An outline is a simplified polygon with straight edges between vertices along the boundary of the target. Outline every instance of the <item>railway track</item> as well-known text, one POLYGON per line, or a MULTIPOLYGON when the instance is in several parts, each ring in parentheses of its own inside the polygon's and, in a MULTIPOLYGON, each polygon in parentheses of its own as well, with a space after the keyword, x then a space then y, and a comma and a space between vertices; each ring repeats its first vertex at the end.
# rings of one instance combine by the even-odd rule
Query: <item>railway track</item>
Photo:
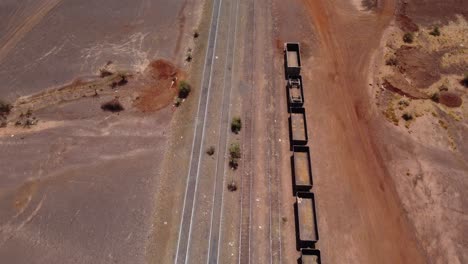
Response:
MULTIPOLYGON (((281 224, 280 199, 279 192, 281 184, 278 171, 278 167, 281 162, 278 153, 277 145, 278 143, 278 132, 281 126, 280 120, 280 111, 274 110, 278 107, 273 107, 278 100, 281 102, 285 102, 283 87, 284 85, 277 82, 280 79, 276 76, 282 76, 282 71, 277 70, 281 67, 276 67, 274 48, 270 43, 272 49, 267 49, 268 57, 271 58, 270 63, 266 64, 268 69, 266 71, 270 77, 270 82, 268 86, 270 90, 270 95, 268 104, 270 108, 269 116, 273 119, 268 123, 272 126, 279 126, 268 129, 269 134, 268 138, 270 139, 268 143, 269 150, 269 154, 267 158, 268 162, 269 185, 270 199, 270 239, 271 255, 270 262, 280 264, 282 263, 281 240, 281 224)), ((266 31, 274 35, 273 28, 269 28, 274 23, 271 15, 265 15, 268 19, 266 31)), ((267 14, 272 14, 272 8, 271 1, 266 1, 265 5, 268 5, 267 14)))
MULTIPOLYGON (((252 190, 254 177, 252 177, 253 165, 253 135, 255 128, 255 124, 253 121, 253 115, 256 111, 254 100, 254 90, 255 84, 253 76, 254 66, 254 52, 253 43, 255 39, 255 27, 252 26, 247 36, 245 48, 251 50, 250 54, 246 56, 244 66, 246 69, 246 79, 251 85, 248 98, 248 102, 245 106, 244 111, 245 128, 243 133, 242 148, 244 150, 242 159, 243 163, 243 172, 241 180, 241 200, 240 217, 241 221, 239 235, 239 264, 245 264, 250 263, 251 253, 250 249, 251 241, 251 234, 252 204, 252 190)), ((249 3, 250 8, 248 17, 252 19, 252 25, 255 24, 255 12, 254 10, 255 4, 254 0, 249 3)))
POLYGON ((270 263, 281 263, 280 203, 278 194, 280 181, 279 182, 277 166, 278 160, 275 142, 278 136, 275 127, 275 121, 280 119, 274 105, 278 97, 284 99, 277 84, 277 76, 281 72, 276 72, 274 51, 267 49, 271 44, 268 40, 272 32, 271 23, 268 14, 272 10, 269 1, 261 0, 261 2, 250 1, 249 16, 252 20, 252 28, 246 43, 250 43, 245 48, 252 52, 246 57, 245 65, 247 74, 246 79, 252 84, 245 109, 245 126, 243 142, 244 160, 241 189, 241 217, 239 251, 239 263, 252 263, 252 257, 252 234, 252 208, 255 204, 253 193, 255 178, 262 176, 266 182, 268 205, 268 230, 269 244, 268 254, 265 258, 270 263), (267 129, 265 136, 267 140, 260 146, 252 139, 257 136, 255 131, 256 127, 254 120, 254 114, 261 110, 266 118, 264 119, 267 129), (265 73, 268 79, 266 86, 262 87, 265 100, 264 102, 258 102, 254 100, 257 88, 254 73, 259 71, 265 73), (266 151, 263 158, 265 169, 265 175, 253 175, 254 165, 257 161, 253 154, 256 148, 264 148, 266 151), (265 45, 266 49, 262 49, 256 46, 265 45), (262 57, 268 57, 272 60, 263 60, 262 57), (264 20, 257 24, 259 18, 264 20), (263 26, 258 29, 259 25, 263 26))

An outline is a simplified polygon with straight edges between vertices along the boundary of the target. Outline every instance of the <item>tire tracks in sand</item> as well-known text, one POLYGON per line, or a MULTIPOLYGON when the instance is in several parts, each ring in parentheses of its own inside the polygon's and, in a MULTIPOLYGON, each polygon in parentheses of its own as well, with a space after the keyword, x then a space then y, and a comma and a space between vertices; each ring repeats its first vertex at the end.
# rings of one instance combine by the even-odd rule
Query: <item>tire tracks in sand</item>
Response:
MULTIPOLYGON (((318 139, 313 146, 322 151, 321 159, 331 161, 333 166, 326 166, 324 162, 315 162, 315 167, 320 173, 316 190, 320 198, 319 211, 323 217, 318 226, 326 232, 318 246, 330 262, 365 263, 425 263, 425 257, 414 237, 414 230, 405 217, 397 194, 392 181, 374 145, 372 131, 358 110, 364 111, 370 102, 365 88, 371 55, 379 46, 380 36, 392 18, 396 2, 392 0, 382 1, 380 7, 373 13, 358 12, 349 2, 341 0, 303 0, 320 42, 316 64, 320 65, 320 69, 314 68, 316 72, 304 72, 315 82, 321 84, 322 89, 314 89, 313 94, 306 95, 306 101, 325 106, 330 110, 323 114, 319 111, 312 117, 308 117, 310 125, 322 120, 321 128, 313 130, 318 139)), ((309 109, 316 110, 308 104, 309 109)))

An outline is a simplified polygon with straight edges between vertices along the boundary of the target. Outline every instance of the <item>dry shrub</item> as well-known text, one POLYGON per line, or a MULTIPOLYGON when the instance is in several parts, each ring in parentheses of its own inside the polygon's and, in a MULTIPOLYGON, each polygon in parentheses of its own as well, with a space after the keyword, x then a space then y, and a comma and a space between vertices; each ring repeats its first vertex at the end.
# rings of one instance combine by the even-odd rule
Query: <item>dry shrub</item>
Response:
POLYGON ((233 192, 237 190, 237 185, 235 181, 231 181, 228 185, 227 187, 230 192, 233 192))
POLYGON ((398 65, 398 61, 395 57, 391 57, 387 59, 385 63, 388 66, 396 66, 398 65))
POLYGON ((242 125, 241 118, 239 117, 235 117, 232 119, 231 126, 231 131, 236 134, 238 134, 240 131, 242 127, 242 125))
POLYGON ((210 156, 214 155, 215 151, 215 147, 214 146, 210 146, 207 150, 206 153, 210 156))
POLYGON ((460 84, 464 86, 466 88, 468 88, 468 73, 465 73, 464 77, 460 82, 460 84))
POLYGON ((117 98, 116 98, 112 100, 104 103, 101 105, 101 109, 105 111, 115 112, 119 112, 124 110, 124 108, 123 106, 117 98))
POLYGON ((406 43, 412 43, 414 41, 414 37, 412 33, 408 32, 409 33, 405 33, 403 37, 403 41, 406 43))
POLYGON ((2 100, 0 100, 0 115, 8 115, 10 112, 12 108, 12 105, 2 100))
POLYGON ((413 116, 412 115, 408 113, 404 113, 402 116, 402 117, 405 121, 409 121, 413 119, 413 116))
POLYGON ((441 33, 440 32, 439 27, 436 26, 429 34, 433 36, 440 36, 441 33))
POLYGON ((105 68, 102 68, 98 71, 100 71, 100 77, 102 78, 113 75, 113 73, 109 70, 105 68))
POLYGON ((179 92, 178 96, 183 99, 187 98, 191 90, 191 88, 189 84, 185 81, 180 81, 179 86, 179 92))

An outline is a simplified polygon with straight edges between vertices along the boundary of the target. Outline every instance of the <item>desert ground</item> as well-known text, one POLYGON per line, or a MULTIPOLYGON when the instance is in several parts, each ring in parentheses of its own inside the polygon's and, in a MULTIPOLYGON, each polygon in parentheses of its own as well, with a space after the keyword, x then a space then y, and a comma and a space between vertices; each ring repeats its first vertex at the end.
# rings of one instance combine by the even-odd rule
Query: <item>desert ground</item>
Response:
POLYGON ((320 250, 323 263, 468 263, 468 198, 467 91, 468 4, 462 1, 412 0, 241 0, 113 1, 7 0, 0 3, 0 95, 3 107, 0 113, 0 259, 6 263, 296 263, 300 255, 296 245, 287 102, 283 49, 284 42, 300 42, 306 114, 320 239, 314 247, 320 250), (178 87, 186 81, 192 87, 188 99, 176 100, 178 87), (231 131, 231 121, 235 116, 243 120, 240 131, 231 131), (239 159, 229 158, 233 143, 240 147, 239 159))
POLYGON ((196 1, 0 1, 0 75, 4 81, 0 86, 1 99, 13 105, 6 125, 0 131, 1 158, 0 192, 0 258, 2 263, 145 263, 155 214, 155 192, 172 129, 170 125, 175 112, 172 104, 176 89, 171 87, 172 77, 183 78, 189 68, 185 61, 185 52, 194 45, 192 35, 200 19, 203 5, 196 1), (101 104, 118 97, 125 110, 119 113, 101 111, 101 104), (104 68, 111 74, 101 78, 99 70, 104 68), (120 84, 123 75, 126 80, 120 84))

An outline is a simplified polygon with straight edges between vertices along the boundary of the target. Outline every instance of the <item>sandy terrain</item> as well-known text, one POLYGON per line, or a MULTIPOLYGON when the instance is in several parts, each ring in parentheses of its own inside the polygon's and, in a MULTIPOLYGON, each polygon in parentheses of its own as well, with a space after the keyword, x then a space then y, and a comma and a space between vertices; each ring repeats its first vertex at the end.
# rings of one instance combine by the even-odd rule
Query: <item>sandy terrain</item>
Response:
MULTIPOLYGON (((169 136, 178 133, 190 133, 191 128, 173 122, 174 109, 171 105, 176 91, 177 81, 187 77, 189 68, 184 61, 186 50, 194 47, 192 34, 200 18, 202 4, 198 1, 49 1, 1 1, 0 6, 0 75, 3 81, 0 85, 0 98, 13 106, 7 120, 7 127, 0 128, 1 162, 0 186, 0 259, 13 263, 146 263, 150 257, 148 246, 153 232, 155 208, 155 192, 158 188, 169 136), (117 97, 125 110, 119 113, 101 111, 101 105, 117 97), (112 74, 100 78, 99 70, 106 66, 112 74)), ((190 109, 191 100, 187 100, 179 110, 190 109)), ((172 210, 157 212, 162 215, 172 215, 172 210)))
MULTIPOLYGON (((279 41, 300 41, 303 46, 303 76, 314 177, 314 190, 317 200, 321 239, 317 245, 322 251, 322 257, 331 263, 466 263, 466 240, 462 234, 466 233, 466 197, 461 190, 466 189, 466 145, 462 139, 466 136, 465 107, 448 108, 460 97, 464 100, 466 92, 459 82, 462 77, 463 61, 464 38, 466 26, 450 12, 456 3, 437 3, 433 11, 430 3, 410 0, 404 18, 398 17, 396 23, 403 25, 405 31, 420 30, 412 46, 423 46, 424 50, 408 49, 394 52, 398 62, 397 69, 406 76, 397 80, 410 80, 410 84, 402 89, 410 103, 406 111, 412 110, 415 121, 406 122, 401 118, 403 112, 395 105, 395 117, 402 120, 399 127, 394 126, 393 117, 388 120, 387 107, 377 82, 373 83, 372 76, 382 76, 381 63, 376 70, 374 63, 385 43, 379 42, 384 31, 393 21, 393 14, 397 7, 393 1, 380 1, 372 8, 367 7, 360 1, 298 1, 296 11, 289 2, 288 9, 280 4, 279 41), (302 3, 308 8, 311 24, 294 18, 287 10, 298 16, 302 3), (428 36, 434 25, 441 26, 442 35, 439 41, 433 42, 428 36), (436 103, 430 99, 435 91, 442 97, 449 97, 436 103), (303 34, 287 28, 288 24, 296 25, 303 34), (445 51, 435 57, 430 49, 445 51), (449 86, 448 90, 437 90, 442 85, 449 86), (421 100, 411 100, 414 96, 421 100)), ((466 7, 461 6, 456 13, 465 14, 466 7)), ((400 42, 404 32, 398 31, 400 42)), ((405 99, 397 93, 396 98, 405 99)), ((284 240, 289 239, 286 232, 284 240)), ((393 41, 390 46, 398 44, 393 41)))
MULTIPOLYGON (((386 170, 372 139, 373 132, 369 128, 369 118, 373 112, 368 106, 372 104, 367 87, 367 74, 372 53, 379 45, 380 35, 391 20, 395 6, 391 1, 387 1, 378 6, 373 12, 362 12, 348 1, 298 1, 296 13, 305 13, 300 8, 305 5, 309 21, 298 21, 284 13, 280 18, 279 25, 297 23, 300 30, 292 31, 280 26, 278 35, 280 42, 297 40, 303 42, 303 71, 305 98, 305 106, 307 112, 314 180, 314 191, 316 195, 320 237, 317 247, 321 249, 323 258, 329 263, 424 263, 426 258, 414 235, 413 228, 405 216, 393 183, 386 170)), ((291 248, 286 243, 284 248, 291 248)))
POLYGON ((382 44, 383 48, 375 61, 375 77, 371 91, 376 96, 376 106, 389 122, 378 130, 380 137, 379 142, 392 142, 392 144, 378 144, 387 168, 394 181, 405 211, 414 227, 417 238, 432 263, 465 263, 468 259, 467 251, 468 245, 464 234, 468 232, 467 216, 468 198, 466 194, 468 167, 467 163, 468 147, 465 139, 468 135, 468 127, 466 119, 468 115, 466 104, 468 97, 466 89, 460 82, 468 66, 466 52, 468 28, 466 20, 468 5, 449 1, 443 2, 433 1, 423 4, 418 1, 408 1, 407 7, 399 9, 399 14, 406 11, 407 21, 418 26, 413 43, 403 43, 402 37, 406 30, 405 26, 397 22, 387 29, 382 44), (384 81, 389 76, 398 78, 406 82, 395 83, 396 90, 387 90, 384 81), (439 27, 440 35, 432 33, 435 26, 439 27), (395 63, 388 63, 391 58, 395 58, 395 63), (400 93, 407 90, 410 94, 400 93), (411 96, 418 94, 422 96, 411 96))
POLYGON ((405 6, 395 0, 331 0, 147 1, 115 1, 5 0, 0 5, 0 97, 14 106, 6 119, 1 115, 0 142, 1 149, 0 198, 0 258, 13 263, 137 263, 173 263, 178 256, 178 262, 205 263, 295 263, 299 255, 296 246, 289 136, 286 82, 283 75, 283 42, 300 42, 304 95, 320 240, 316 246, 321 250, 324 263, 467 263, 467 197, 464 191, 467 186, 467 93, 459 81, 466 69, 466 6, 456 1, 406 0, 405 6), (187 78, 193 84, 191 96, 178 108, 172 107, 178 81, 187 78), (243 153, 236 171, 228 167, 226 149, 231 142, 239 142, 243 153), (220 15, 215 42, 209 41, 213 3, 218 3, 220 15), (101 104, 117 99, 125 110, 117 113, 101 111, 101 104), (241 116, 243 127, 239 134, 230 133, 229 123, 232 116, 241 116), (204 73, 205 57, 213 51, 212 71, 204 73), (186 203, 191 203, 187 226, 181 229, 186 203), (405 32, 413 32, 413 43, 402 43, 405 32), (199 102, 206 103, 206 115, 200 119, 199 102), (190 185, 191 167, 197 170, 195 185, 190 185), (436 24, 442 34, 436 38, 430 34, 436 24), (192 165, 192 151, 199 148, 200 155, 192 165), (237 191, 227 192, 227 183, 236 183, 237 191), (194 187, 193 198, 185 201, 188 188, 194 187), (215 154, 211 156, 204 151, 210 146, 215 146, 215 154), (188 53, 194 56, 191 63, 184 61, 188 53), (202 120, 202 134, 196 134, 202 120), (200 35, 193 39, 195 29, 200 35))
POLYGON ((48 87, 59 86, 80 76, 94 75, 102 65, 111 60, 120 68, 135 71, 142 71, 151 60, 157 58, 167 58, 180 64, 183 60, 180 53, 182 39, 189 37, 193 29, 194 25, 196 9, 192 8, 196 1, 149 1, 145 0, 131 1, 75 1, 47 0, 36 1, 30 0, 7 0, 1 2, 0 43, 0 77, 3 81, 0 87, 3 99, 12 100, 18 96, 31 94, 48 87))

